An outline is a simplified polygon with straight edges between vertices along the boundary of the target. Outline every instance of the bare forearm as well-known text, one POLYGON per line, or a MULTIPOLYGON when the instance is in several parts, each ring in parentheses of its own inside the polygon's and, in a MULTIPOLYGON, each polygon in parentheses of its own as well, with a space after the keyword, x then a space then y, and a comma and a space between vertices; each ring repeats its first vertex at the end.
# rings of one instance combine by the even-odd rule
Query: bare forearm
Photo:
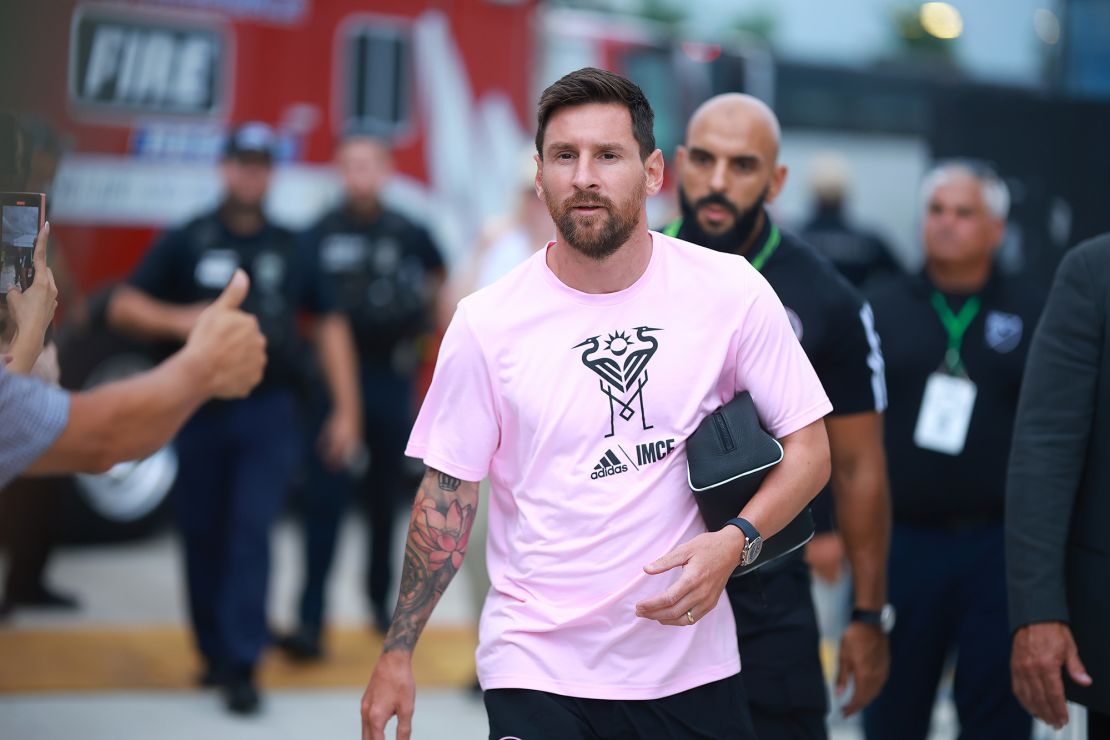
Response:
POLYGON ((828 480, 830 470, 828 441, 823 420, 819 420, 781 439, 785 454, 783 461, 770 472, 757 493, 744 508, 740 515, 753 523, 764 538, 771 537, 788 524, 816 495, 828 480))
POLYGON ((200 311, 200 307, 192 305, 181 306, 158 300, 130 286, 122 285, 116 288, 108 307, 108 319, 110 324, 118 330, 144 339, 167 340, 184 342, 195 323, 200 311))
POLYGON ((31 468, 31 472, 40 474, 77 471, 101 472, 116 463, 149 455, 168 442, 184 422, 208 398, 208 389, 203 380, 205 371, 203 362, 182 350, 153 370, 135 377, 104 385, 72 397, 68 424, 58 440, 31 468))
POLYGON ((461 565, 478 503, 478 483, 461 481, 446 474, 429 468, 426 472, 415 499, 405 553, 398 604, 383 646, 383 652, 412 651, 436 604, 461 565))
POLYGON ((358 414, 361 404, 357 378, 357 360, 348 321, 341 314, 329 314, 321 319, 317 328, 317 355, 324 373, 334 409, 342 409, 348 413, 358 414))
POLYGON ((832 463, 832 492, 834 499, 837 523, 852 571, 855 605, 860 608, 879 609, 886 601, 886 561, 890 542, 891 512, 882 439, 882 415, 876 412, 828 417, 827 423, 832 463))
POLYGON ((832 488, 835 500, 837 525, 842 537, 847 557, 851 567, 855 605, 860 608, 879 609, 886 603, 886 561, 890 542, 891 513, 885 475, 881 463, 877 470, 872 466, 863 467, 846 474, 839 474, 834 466, 832 488))
POLYGON ((12 361, 7 365, 7 370, 24 375, 30 374, 38 358, 44 347, 44 334, 36 331, 28 331, 17 334, 8 351, 12 361))

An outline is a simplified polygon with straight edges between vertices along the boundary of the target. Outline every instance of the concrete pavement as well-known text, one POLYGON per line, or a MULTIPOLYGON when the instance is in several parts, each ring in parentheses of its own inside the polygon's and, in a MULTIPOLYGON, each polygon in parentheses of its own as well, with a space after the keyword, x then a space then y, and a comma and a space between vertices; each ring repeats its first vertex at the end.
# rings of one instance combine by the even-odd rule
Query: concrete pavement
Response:
MULTIPOLYGON (((329 592, 333 629, 328 660, 320 666, 300 667, 271 654, 263 664, 261 682, 266 691, 264 708, 258 717, 238 718, 226 714, 217 693, 191 688, 198 667, 188 640, 178 547, 172 534, 164 534, 145 541, 121 545, 63 548, 55 557, 48 577, 52 585, 81 596, 83 609, 74 614, 22 611, 0 626, 0 737, 4 740, 199 740, 289 740, 305 738, 359 738, 358 702, 381 642, 369 629, 361 589, 366 530, 355 516, 345 526, 329 592)), ((418 688, 414 740, 467 740, 487 737, 488 727, 480 699, 466 688, 472 680, 474 625, 464 570, 446 591, 417 650, 418 688)), ((290 626, 301 575, 299 532, 295 526, 284 522, 275 533, 273 578, 269 607, 275 627, 290 626)), ((933 740, 955 738, 957 730, 951 702, 938 702, 933 740)), ((1037 740, 1078 740, 1086 735, 1080 720, 1062 734, 1038 727, 1037 740)), ((858 722, 839 720, 831 724, 831 740, 859 740, 858 722)), ((398 520, 398 549, 403 548, 405 521, 398 520)))

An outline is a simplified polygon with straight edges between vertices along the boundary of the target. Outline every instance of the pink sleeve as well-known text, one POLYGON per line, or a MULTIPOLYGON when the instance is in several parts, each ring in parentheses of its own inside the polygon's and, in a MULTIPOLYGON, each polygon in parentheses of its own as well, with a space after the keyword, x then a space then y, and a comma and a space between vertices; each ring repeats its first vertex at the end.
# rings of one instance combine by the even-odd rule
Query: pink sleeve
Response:
POLYGON ((737 392, 745 390, 750 392, 759 415, 765 427, 776 437, 782 438, 825 416, 832 408, 817 375, 794 333, 780 300, 761 275, 750 282, 753 295, 745 317, 737 353, 737 392))
POLYGON ((491 459, 500 442, 500 425, 491 382, 484 355, 466 317, 464 308, 461 304, 447 330, 440 348, 431 384, 411 433, 406 451, 407 456, 423 459, 425 465, 465 481, 480 481, 486 477, 491 459))

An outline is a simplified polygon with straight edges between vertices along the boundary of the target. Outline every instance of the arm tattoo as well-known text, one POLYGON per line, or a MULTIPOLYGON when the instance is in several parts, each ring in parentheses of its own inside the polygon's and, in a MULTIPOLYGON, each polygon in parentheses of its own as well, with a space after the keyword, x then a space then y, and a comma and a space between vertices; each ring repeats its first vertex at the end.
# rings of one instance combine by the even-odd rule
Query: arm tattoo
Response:
POLYGON ((406 548, 398 604, 382 651, 412 650, 435 605, 460 566, 467 546, 477 504, 477 484, 463 481, 429 468, 422 481, 415 499, 406 548))

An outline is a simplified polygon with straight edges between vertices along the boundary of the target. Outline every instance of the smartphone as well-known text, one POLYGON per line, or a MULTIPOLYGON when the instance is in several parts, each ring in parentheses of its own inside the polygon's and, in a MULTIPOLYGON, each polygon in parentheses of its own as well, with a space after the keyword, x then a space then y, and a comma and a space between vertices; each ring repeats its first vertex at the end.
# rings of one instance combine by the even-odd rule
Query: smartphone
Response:
POLYGON ((34 281, 34 266, 33 259, 35 239, 43 225, 45 216, 45 195, 41 193, 0 193, 0 304, 6 304, 8 290, 18 287, 20 291, 26 290, 34 281))

